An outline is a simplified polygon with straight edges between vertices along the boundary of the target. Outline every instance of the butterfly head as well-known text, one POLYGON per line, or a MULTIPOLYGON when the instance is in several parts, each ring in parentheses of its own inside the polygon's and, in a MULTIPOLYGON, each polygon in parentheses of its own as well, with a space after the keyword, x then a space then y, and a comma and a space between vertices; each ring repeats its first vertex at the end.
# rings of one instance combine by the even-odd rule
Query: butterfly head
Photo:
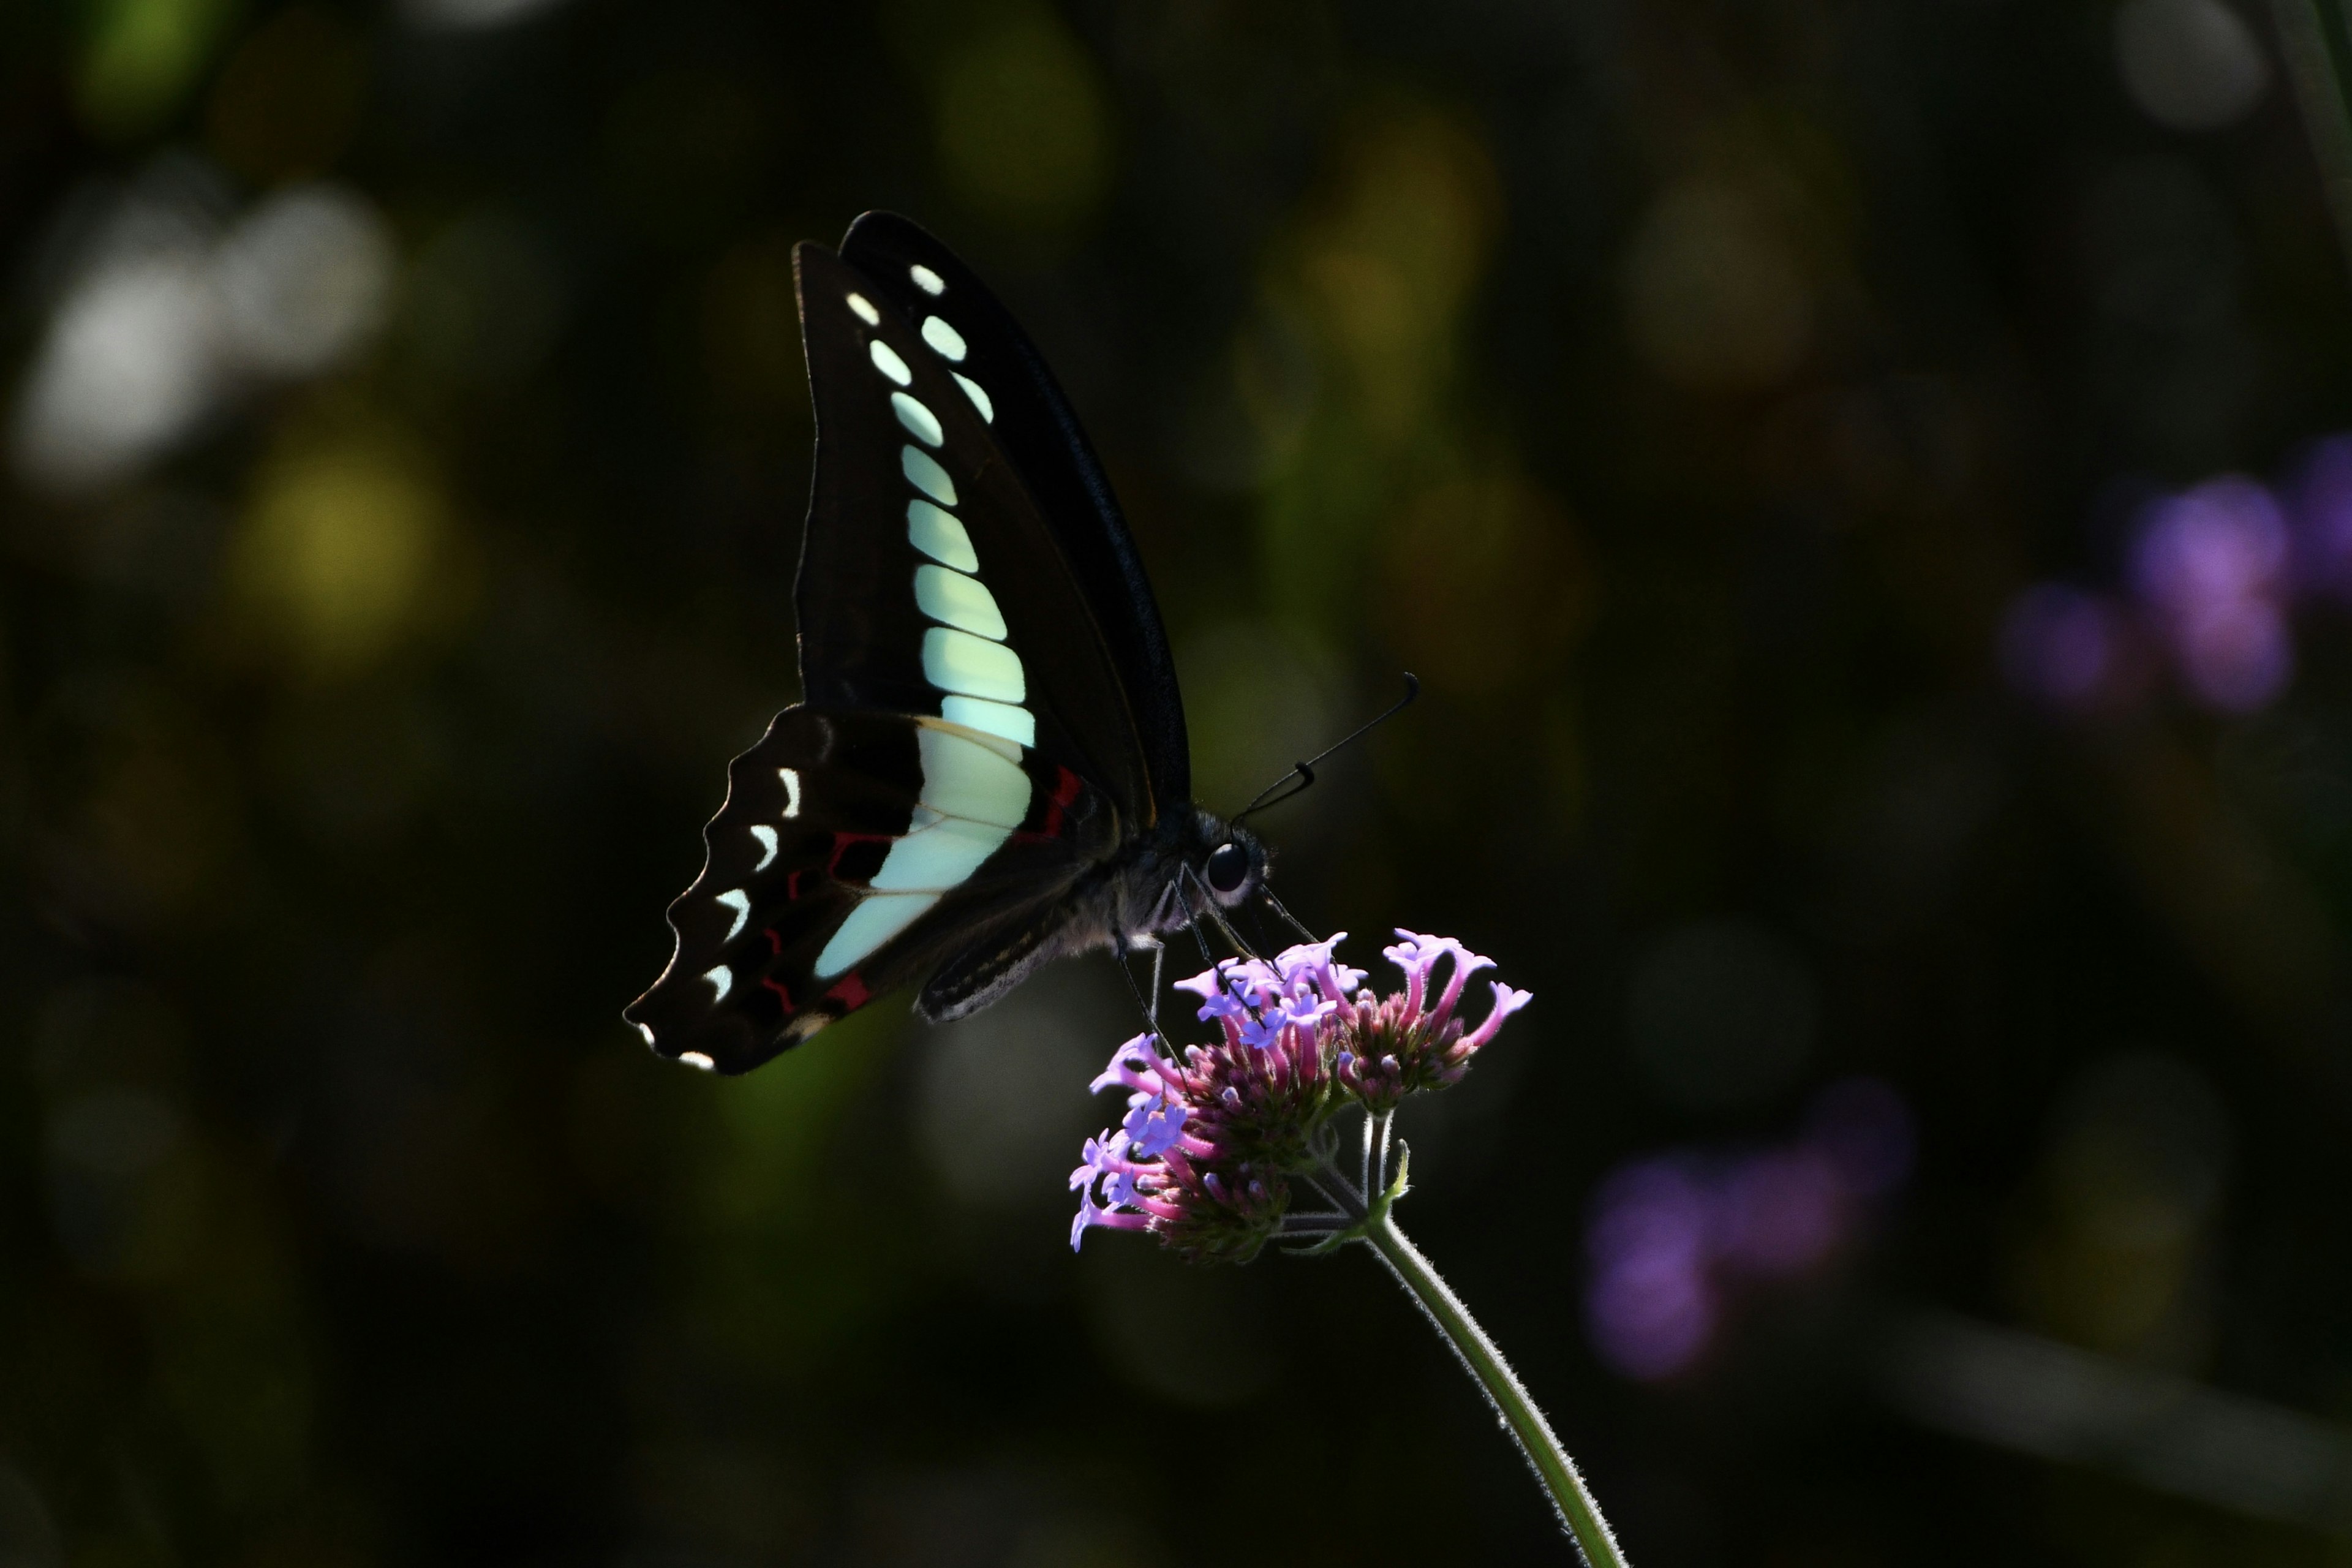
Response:
POLYGON ((1234 908, 1255 894, 1265 880, 1270 858, 1264 845, 1245 829, 1220 823, 1210 817, 1202 826, 1209 827, 1206 851, 1195 864, 1202 881, 1221 908, 1234 908))

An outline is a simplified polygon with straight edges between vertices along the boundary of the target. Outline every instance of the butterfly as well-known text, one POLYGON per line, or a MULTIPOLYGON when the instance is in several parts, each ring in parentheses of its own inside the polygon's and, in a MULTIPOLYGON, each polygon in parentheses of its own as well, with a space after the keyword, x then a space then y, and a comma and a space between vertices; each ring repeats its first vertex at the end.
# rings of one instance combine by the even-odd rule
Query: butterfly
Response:
POLYGON ((837 253, 804 241, 793 258, 816 425, 814 477, 795 591, 802 701, 778 714, 759 743, 731 761, 725 803, 707 828, 704 870, 667 910, 677 944, 665 973, 624 1012, 658 1055, 730 1075, 751 1069, 888 991, 917 984, 916 1013, 941 1022, 986 1007, 1048 960, 1093 950, 1157 949, 1158 937, 1242 904, 1265 888, 1268 855, 1257 838, 1192 803, 1184 710, 1164 628, 1136 547, 1097 457, 1046 363, 1008 311, 944 245, 907 218, 876 211, 855 221, 837 253))

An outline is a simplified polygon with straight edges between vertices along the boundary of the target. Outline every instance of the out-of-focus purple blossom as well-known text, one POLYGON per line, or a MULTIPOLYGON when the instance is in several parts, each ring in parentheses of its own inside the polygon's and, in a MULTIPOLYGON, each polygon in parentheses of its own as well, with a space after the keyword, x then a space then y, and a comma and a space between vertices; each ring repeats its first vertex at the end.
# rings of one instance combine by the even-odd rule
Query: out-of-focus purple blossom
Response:
POLYGON ((2211 706, 2232 711, 2250 710, 2266 704, 2283 689, 2293 671, 2293 651, 2284 615, 2290 540, 2283 515, 2268 489, 2252 479, 2230 474, 2151 503, 2140 521, 2131 558, 2131 580, 2192 693, 2211 706))
POLYGON ((2078 713, 2131 702, 2154 668, 2168 667, 2194 700, 2226 712, 2251 712, 2278 699, 2295 673, 2293 615, 2298 603, 2320 598, 2352 605, 2352 434, 2313 442, 2290 464, 2276 493, 2245 475, 2227 474, 2144 503, 2134 517, 2126 552, 2124 603, 2110 595, 2055 583, 2034 584, 2013 599, 2000 628, 1999 654, 2012 687, 2049 707, 2078 713))
POLYGON ((2075 711, 2090 710, 2113 698, 2125 684, 2131 667, 2131 627, 2119 607, 2105 598, 2058 584, 2044 583, 2027 588, 2013 601, 2005 618, 2000 639, 2004 671, 2014 689, 2051 707, 2075 711))
POLYGON ((1789 1279, 1820 1268, 1850 1244, 1909 1171, 1913 1138, 1908 1112, 1892 1088, 1874 1079, 1849 1079, 1817 1094, 1799 1138, 1788 1143, 1740 1152, 1682 1150, 1630 1162, 1601 1184, 1591 1206, 1586 1235, 1590 1268, 1585 1315, 1594 1348, 1607 1364, 1628 1377, 1651 1381, 1685 1372, 1703 1356, 1738 1283, 1789 1279))
POLYGON ((1863 1198, 1876 1198, 1895 1191, 1909 1178, 1916 1152, 1916 1136, 1912 1119, 1900 1095, 1882 1079, 1856 1077, 1830 1085, 1814 1096, 1806 1118, 1804 1140, 1833 1162, 1843 1187, 1863 1198))
POLYGON ((1492 983, 1492 1004, 1474 1027, 1458 1015, 1468 975, 1494 965, 1454 940, 1402 931, 1385 955, 1404 973, 1404 989, 1384 999, 1361 986, 1366 973, 1338 962, 1333 952, 1345 934, 1290 948, 1271 961, 1230 960, 1176 984, 1201 998, 1198 1019, 1216 1025, 1221 1039, 1173 1051, 1148 1034, 1124 1042, 1091 1087, 1126 1089, 1129 1107, 1119 1129, 1089 1141, 1070 1184, 1082 1194, 1072 1246, 1094 1226, 1153 1230, 1167 1245, 1199 1258, 1247 1258, 1276 1231, 1288 1200, 1287 1177, 1317 1165, 1309 1145, 1326 1121, 1347 1104, 1390 1110, 1406 1094, 1451 1086, 1530 994, 1492 983))
POLYGON ((1762 1276, 1776 1277, 1800 1272, 1823 1262, 1845 1237, 1849 1196, 1835 1165, 1819 1150, 1801 1142, 1793 1146, 1765 1151, 1734 1163, 1725 1174, 1718 1191, 1717 1254, 1726 1265, 1762 1276))
POLYGON ((2335 436, 2315 443, 2300 456, 2286 487, 2293 523, 2293 574, 2299 592, 2352 603, 2352 436, 2335 436))
POLYGON ((1669 1157, 1622 1166, 1599 1189, 1586 1241, 1592 1271, 1586 1300, 1588 1326, 1595 1349, 1611 1366, 1627 1376, 1649 1381, 1682 1371, 1701 1353, 1714 1331, 1718 1304, 1709 1272, 1714 1204, 1707 1182, 1683 1159, 1669 1157))

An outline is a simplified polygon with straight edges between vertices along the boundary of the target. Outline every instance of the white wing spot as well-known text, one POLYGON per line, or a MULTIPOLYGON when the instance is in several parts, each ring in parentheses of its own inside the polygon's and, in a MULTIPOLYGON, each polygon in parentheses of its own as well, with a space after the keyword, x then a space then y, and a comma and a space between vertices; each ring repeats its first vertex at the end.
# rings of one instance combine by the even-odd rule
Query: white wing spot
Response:
POLYGON ((917 732, 923 783, 919 804, 940 816, 998 827, 1008 833, 1018 826, 1029 812, 1033 784, 1019 763, 1019 750, 939 726, 924 723, 917 732))
POLYGON ((976 579, 940 565, 926 563, 917 568, 913 587, 919 608, 929 618, 994 641, 1003 641, 1008 630, 1000 608, 990 591, 976 579))
POLYGON ((717 895, 716 902, 735 911, 733 922, 723 942, 731 942, 740 933, 748 921, 750 910, 750 901, 747 890, 740 888, 717 895))
POLYGON ((721 964, 706 973, 701 978, 712 985, 714 989, 713 1005, 724 1000, 731 989, 732 980, 731 972, 727 965, 721 964))
POLYGON ((869 343, 869 356, 876 368, 890 380, 902 387, 911 384, 911 371, 902 357, 886 342, 877 338, 869 343))
POLYGON ((943 294, 945 288, 944 280, 934 271, 926 266, 917 263, 909 268, 909 278, 926 292, 935 297, 943 294))
POLYGON ((952 480, 941 465, 920 448, 913 446, 904 446, 901 454, 902 473, 916 488, 943 507, 951 507, 957 504, 957 495, 952 480))
POLYGON ((977 572, 978 559, 969 536, 959 519, 929 501, 919 499, 909 501, 907 514, 909 542, 926 555, 947 565, 967 573, 977 572))
POLYGON ((765 825, 754 825, 749 831, 762 845, 763 854, 753 868, 755 873, 765 870, 775 858, 779 851, 779 836, 775 828, 765 825))
POLYGON ((881 319, 880 314, 875 306, 861 294, 851 292, 845 296, 847 303, 854 312, 869 326, 879 326, 881 319))
POLYGON ((942 428, 936 416, 926 405, 905 392, 893 392, 889 396, 899 423, 912 435, 928 446, 938 447, 943 440, 942 428))
POLYGON ((1016 705, 1025 700, 1024 669, 1017 655, 1004 645, 944 626, 927 628, 921 647, 921 663, 926 681, 943 693, 958 693, 1016 705))
POLYGON ((936 315, 926 319, 920 329, 920 334, 926 343, 943 357, 957 363, 963 361, 968 352, 968 346, 961 334, 950 323, 936 315))
POLYGON ((714 1070, 716 1065, 713 1058, 701 1052, 688 1051, 681 1053, 676 1059, 683 1064, 707 1071, 714 1070))
POLYGON ((959 373, 951 373, 957 381, 985 421, 992 424, 993 416, 992 402, 985 392, 977 383, 959 373))
POLYGON ((1035 721, 1034 715, 1024 708, 968 696, 951 695, 942 697, 940 716, 945 721, 1011 741, 1023 747, 1035 747, 1035 721))
POLYGON ((790 767, 779 767, 778 773, 786 795, 785 805, 781 815, 783 819, 796 818, 800 813, 802 799, 801 781, 797 770, 790 767))

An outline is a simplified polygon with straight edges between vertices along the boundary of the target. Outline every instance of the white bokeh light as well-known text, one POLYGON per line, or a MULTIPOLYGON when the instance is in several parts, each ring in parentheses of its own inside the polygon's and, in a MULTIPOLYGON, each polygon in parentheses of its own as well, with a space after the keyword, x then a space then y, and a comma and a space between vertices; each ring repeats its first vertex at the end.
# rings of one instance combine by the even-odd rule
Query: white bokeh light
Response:
POLYGON ((11 443, 15 464, 27 479, 51 492, 84 491, 112 479, 189 431, 210 406, 217 388, 215 313, 209 269, 196 255, 165 253, 109 265, 87 277, 60 301, 18 402, 11 443))
POLYGON ((270 196, 230 225, 154 182, 122 194, 71 258, 11 414, 8 444, 12 466, 29 486, 60 498, 85 495, 129 479, 200 428, 207 417, 258 385, 317 375, 341 363, 371 342, 384 321, 397 255, 387 223, 363 196, 332 184, 299 186, 270 196))
POLYGON ((229 347, 248 367, 278 376, 303 377, 326 370, 372 336, 383 322, 396 260, 389 227, 373 206, 345 188, 314 185, 286 192, 268 200, 238 224, 218 248, 215 268, 229 347))
POLYGON ((2217 130, 2242 120, 2263 98, 2270 78, 2269 66, 2252 27, 2221 0, 2128 0, 2116 13, 2114 39, 2118 71, 2133 101, 2152 119, 2171 129, 2188 131, 2217 130))
POLYGON ((401 12, 406 21, 424 31, 467 31, 495 29, 517 24, 561 6, 564 0, 402 0, 401 12))

